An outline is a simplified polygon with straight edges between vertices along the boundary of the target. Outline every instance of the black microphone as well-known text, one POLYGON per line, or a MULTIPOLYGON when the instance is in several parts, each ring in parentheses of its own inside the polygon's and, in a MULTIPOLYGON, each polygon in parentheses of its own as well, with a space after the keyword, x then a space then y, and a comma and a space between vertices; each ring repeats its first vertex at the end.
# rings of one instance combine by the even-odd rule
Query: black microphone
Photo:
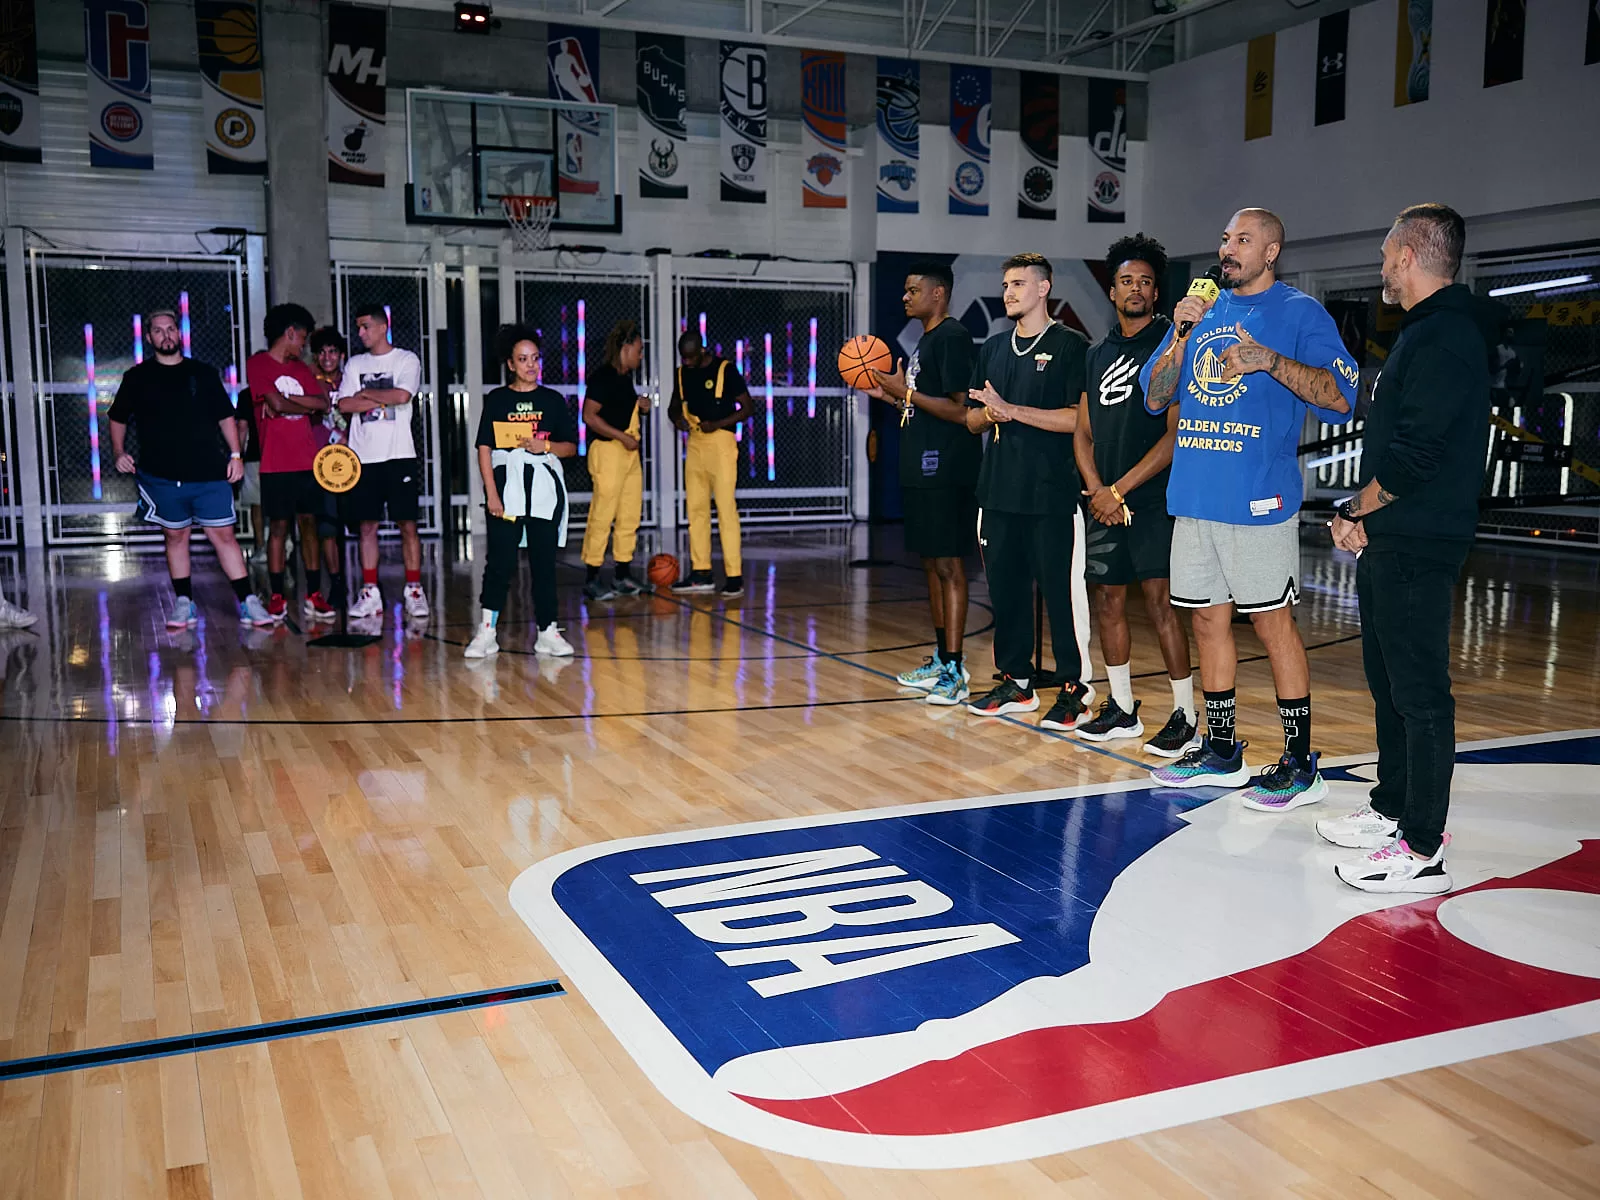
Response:
MULTIPOLYGON (((1220 293, 1220 281, 1222 277, 1222 268, 1220 264, 1212 264, 1202 275, 1191 282, 1187 292, 1188 296, 1199 298, 1208 303, 1215 301, 1220 293)), ((1176 336, 1180 339, 1187 337, 1196 323, 1192 321, 1183 321, 1177 326, 1176 336)))

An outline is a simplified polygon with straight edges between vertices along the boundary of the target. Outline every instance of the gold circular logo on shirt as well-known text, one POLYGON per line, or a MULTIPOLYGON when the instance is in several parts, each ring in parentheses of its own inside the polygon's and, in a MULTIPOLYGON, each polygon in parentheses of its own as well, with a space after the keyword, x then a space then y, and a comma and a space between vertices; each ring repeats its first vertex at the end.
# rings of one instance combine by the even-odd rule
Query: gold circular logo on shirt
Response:
POLYGON ((332 443, 320 450, 314 458, 312 469, 316 481, 323 489, 333 493, 345 493, 355 486, 361 476, 361 466, 359 458, 346 444, 332 443))

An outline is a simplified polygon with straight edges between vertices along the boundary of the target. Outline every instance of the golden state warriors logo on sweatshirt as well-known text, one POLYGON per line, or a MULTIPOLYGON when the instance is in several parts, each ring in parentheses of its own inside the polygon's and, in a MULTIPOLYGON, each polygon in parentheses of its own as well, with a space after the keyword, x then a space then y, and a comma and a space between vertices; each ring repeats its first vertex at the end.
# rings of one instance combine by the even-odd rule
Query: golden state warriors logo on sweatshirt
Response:
POLYGON ((1230 347, 1240 342, 1235 326, 1229 325, 1203 331, 1198 336, 1195 347, 1191 377, 1186 390, 1202 404, 1220 407, 1230 405, 1247 391, 1247 376, 1240 376, 1230 380, 1222 357, 1230 347))

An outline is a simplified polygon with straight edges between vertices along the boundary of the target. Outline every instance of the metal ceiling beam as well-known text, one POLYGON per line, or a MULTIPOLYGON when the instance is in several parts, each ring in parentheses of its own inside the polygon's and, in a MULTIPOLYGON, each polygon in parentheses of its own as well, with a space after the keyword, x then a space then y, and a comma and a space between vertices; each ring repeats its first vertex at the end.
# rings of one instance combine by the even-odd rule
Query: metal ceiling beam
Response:
MULTIPOLYGON (((783 20, 770 27, 767 31, 772 34, 777 34, 813 12, 827 5, 832 0, 811 0, 813 1, 783 20)), ((623 0, 613 0, 613 2, 623 2, 623 0)))
POLYGON ((1229 2, 1229 0, 1194 0, 1194 2, 1174 12, 1160 14, 1134 22, 1110 33, 1107 37, 1084 44, 1077 39, 1065 50, 1055 56, 1056 61, 1064 63, 1074 58, 1128 38, 1181 21, 1229 2))
POLYGON ((1124 66, 1130 70, 1137 69, 1138 65, 1157 39, 1161 32, 1161 26, 1152 29, 1143 37, 1134 51, 1125 61, 1124 66))
POLYGON ((1022 21, 1030 12, 1034 6, 1036 0, 1025 0, 1001 34, 999 38, 987 51, 991 57, 998 57, 1005 44, 1022 21))
POLYGON ((945 0, 944 4, 931 25, 913 49, 920 50, 924 49, 955 6, 956 0, 945 0))
POLYGON ((1069 48, 1081 44, 1086 39, 1097 23, 1110 7, 1112 0, 1100 0, 1100 2, 1091 14, 1076 31, 1068 44, 1069 48))

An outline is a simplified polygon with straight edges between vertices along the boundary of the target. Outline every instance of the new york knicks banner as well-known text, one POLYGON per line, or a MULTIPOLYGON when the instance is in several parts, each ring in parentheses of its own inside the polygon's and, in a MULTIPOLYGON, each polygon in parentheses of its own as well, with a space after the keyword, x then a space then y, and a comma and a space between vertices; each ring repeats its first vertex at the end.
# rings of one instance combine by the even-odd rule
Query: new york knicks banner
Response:
POLYGON ((266 174, 266 159, 262 62, 259 31, 259 6, 256 0, 195 0, 198 58, 202 79, 202 93, 208 172, 212 174, 266 174))
POLYGON ((1127 150, 1126 113, 1126 84, 1116 79, 1090 78, 1088 82, 1088 121, 1090 154, 1087 201, 1087 220, 1092 223, 1125 223, 1126 154, 1127 150))
POLYGON ((845 208, 847 204, 845 169, 847 144, 845 118, 845 58, 842 53, 802 51, 802 164, 803 208, 845 208))
POLYGON ((1275 34, 1267 34, 1249 40, 1247 51, 1245 114, 1245 141, 1271 136, 1273 108, 1273 82, 1275 51, 1275 34))
POLYGON ((1053 74, 1023 71, 1020 77, 1020 129, 1022 152, 1017 211, 1020 219, 1055 220, 1057 207, 1056 190, 1059 154, 1060 102, 1059 77, 1053 74))
POLYGON ((1394 103, 1397 107, 1427 101, 1429 94, 1431 55, 1432 0, 1401 0, 1398 6, 1394 103))
POLYGON ((327 78, 327 129, 330 182, 383 187, 386 107, 386 9, 334 3, 328 9, 329 64, 327 78))
POLYGON ((1322 17, 1319 22, 1317 50, 1317 69, 1314 108, 1314 124, 1318 126, 1342 121, 1345 117, 1346 59, 1348 44, 1349 12, 1347 10, 1322 17))
POLYGON ((637 107, 640 115, 638 141, 640 157, 639 188, 640 197, 687 200, 688 188, 683 162, 687 137, 686 120, 687 84, 685 46, 681 35, 635 34, 637 107))
POLYGON ((0 44, 5 50, 0 55, 0 161, 42 162, 39 108, 38 60, 34 0, 0 0, 0 44))
POLYGON ((723 201, 747 203, 766 203, 767 82, 767 51, 761 46, 722 42, 720 46, 721 125, 720 196, 723 201))
POLYGON ((1488 0, 1486 23, 1483 83, 1485 88, 1522 80, 1525 21, 1525 0, 1488 0))
MULTIPOLYGON (((592 108, 559 110, 555 120, 555 147, 559 216, 563 221, 606 221, 614 214, 613 182, 603 186, 602 177, 610 180, 610 150, 601 137, 601 113, 592 108)), ((598 106, 599 41, 597 28, 552 24, 548 26, 548 78, 550 99, 598 106)))
POLYGON ((918 164, 920 149, 920 67, 916 61, 879 57, 878 62, 876 101, 876 119, 878 142, 877 211, 887 213, 917 213, 919 207, 918 164))
POLYGON ((87 90, 91 167, 153 170, 152 127, 148 0, 84 0, 85 48, 88 71, 87 90))
POLYGON ((952 65, 950 69, 952 168, 949 190, 948 211, 955 215, 987 216, 988 211, 991 129, 991 70, 986 67, 952 65))

